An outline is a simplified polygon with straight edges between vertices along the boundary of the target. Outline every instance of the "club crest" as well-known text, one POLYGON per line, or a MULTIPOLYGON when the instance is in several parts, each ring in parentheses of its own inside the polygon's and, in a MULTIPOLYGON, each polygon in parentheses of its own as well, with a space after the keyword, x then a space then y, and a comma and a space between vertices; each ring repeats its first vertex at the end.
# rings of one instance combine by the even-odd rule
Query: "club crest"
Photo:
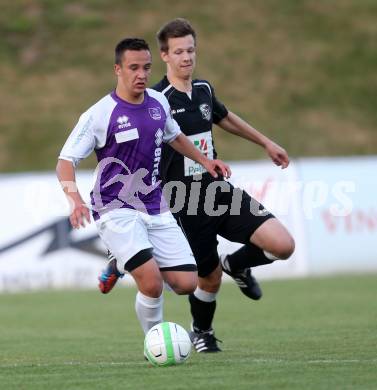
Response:
POLYGON ((161 115, 161 111, 159 107, 153 107, 148 109, 149 111, 150 117, 155 120, 161 120, 162 116, 161 115))
POLYGON ((205 119, 209 121, 211 120, 211 110, 209 105, 207 104, 201 104, 199 107, 200 110, 202 115, 203 119, 205 119))

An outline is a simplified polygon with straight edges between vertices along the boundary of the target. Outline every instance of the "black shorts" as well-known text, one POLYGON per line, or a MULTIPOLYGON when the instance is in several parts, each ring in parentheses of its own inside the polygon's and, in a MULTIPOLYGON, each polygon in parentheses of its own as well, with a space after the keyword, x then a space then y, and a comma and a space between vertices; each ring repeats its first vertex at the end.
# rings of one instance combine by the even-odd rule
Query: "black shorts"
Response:
POLYGON ((223 214, 219 216, 210 216, 204 212, 204 207, 199 207, 197 215, 187 215, 186 209, 174 215, 187 238, 190 245, 197 263, 199 277, 206 277, 215 270, 219 262, 219 258, 217 250, 218 243, 217 234, 230 241, 245 244, 249 242, 251 236, 259 226, 260 226, 267 220, 275 216, 266 210, 262 204, 257 201, 244 191, 233 187, 229 182, 230 188, 230 192, 220 192, 216 193, 215 205, 214 210, 224 205, 227 206, 227 211, 223 214), (238 207, 231 208, 232 200, 238 197, 238 207))

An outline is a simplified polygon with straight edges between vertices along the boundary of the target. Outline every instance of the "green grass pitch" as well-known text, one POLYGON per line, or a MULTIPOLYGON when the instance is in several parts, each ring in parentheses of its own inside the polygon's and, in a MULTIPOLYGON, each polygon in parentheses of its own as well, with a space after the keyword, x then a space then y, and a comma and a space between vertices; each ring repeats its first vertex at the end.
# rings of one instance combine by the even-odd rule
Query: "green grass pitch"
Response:
MULTIPOLYGON (((221 353, 208 355, 193 353, 187 362, 180 366, 154 368, 143 359, 143 337, 134 312, 135 288, 117 288, 109 295, 103 296, 96 291, 45 292, 9 295, 0 295, 0 389, 36 389, 206 389, 290 389, 377 389, 377 275, 296 280, 263 282, 264 296, 260 302, 249 301, 232 282, 224 284, 218 299, 218 311, 215 323, 217 337, 223 340, 221 353)), ((165 320, 177 322, 187 328, 190 320, 186 298, 165 293, 165 320)))

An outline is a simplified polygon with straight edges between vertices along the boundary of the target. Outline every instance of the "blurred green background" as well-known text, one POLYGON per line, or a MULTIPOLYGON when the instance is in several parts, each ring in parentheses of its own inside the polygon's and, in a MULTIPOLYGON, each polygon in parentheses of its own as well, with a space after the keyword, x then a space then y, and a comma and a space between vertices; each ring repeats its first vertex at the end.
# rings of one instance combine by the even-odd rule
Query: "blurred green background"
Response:
MULTIPOLYGON (((115 81, 112 70, 114 45, 125 36, 139 36, 148 40, 152 49, 154 61, 151 84, 159 80, 164 71, 156 46, 155 33, 164 22, 178 16, 190 19, 198 33, 198 62, 196 77, 208 79, 215 86, 218 97, 230 108, 287 149, 291 157, 305 156, 377 154, 377 0, 233 0, 205 1, 99 0, 71 1, 49 0, 0 0, 0 172, 55 169, 57 155, 80 114, 114 87, 115 81)), ((227 160, 259 159, 265 157, 263 149, 216 129, 215 140, 220 156, 227 160)), ((90 159, 81 165, 88 168, 94 165, 94 160, 90 159)))

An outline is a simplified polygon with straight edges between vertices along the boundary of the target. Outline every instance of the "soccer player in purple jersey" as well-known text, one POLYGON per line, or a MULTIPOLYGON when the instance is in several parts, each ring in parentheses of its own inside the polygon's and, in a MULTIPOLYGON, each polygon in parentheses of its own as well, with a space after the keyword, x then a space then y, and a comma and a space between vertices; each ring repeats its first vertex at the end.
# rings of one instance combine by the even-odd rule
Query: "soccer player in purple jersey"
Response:
MULTIPOLYGON (((234 187, 221 176, 216 178, 192 160, 183 157, 165 143, 161 156, 161 177, 164 183, 180 182, 184 184, 186 189, 192 189, 183 193, 177 193, 167 200, 191 247, 198 267, 198 287, 189 296, 192 319, 191 339, 197 352, 216 352, 220 351, 213 329, 213 321, 216 309, 216 299, 221 283, 222 272, 229 274, 236 282, 243 294, 252 299, 257 300, 261 298, 262 292, 258 283, 252 274, 252 267, 269 264, 275 261, 288 259, 294 251, 294 239, 280 221, 247 193, 234 187), (217 235, 244 245, 236 252, 219 257, 217 250, 217 235), (240 201, 239 213, 231 213, 234 199, 236 204, 240 201), (199 200, 194 214, 191 205, 193 198, 199 200), (226 211, 220 215, 215 215, 211 212, 225 207, 226 211), (207 195, 213 187, 220 188, 211 198, 207 195), (214 207, 209 214, 206 209, 206 200, 214 207), (176 211, 176 202, 185 204, 180 210, 176 211)), ((286 151, 225 107, 217 98, 211 84, 206 80, 193 79, 196 57, 196 33, 188 21, 179 18, 166 23, 157 34, 161 57, 167 67, 167 75, 152 88, 165 94, 171 108, 171 114, 182 130, 197 147, 210 158, 216 158, 217 154, 213 141, 212 128, 215 123, 224 130, 262 146, 274 164, 286 169, 290 161, 286 151)), ((116 256, 110 255, 110 261, 105 271, 101 274, 99 287, 103 293, 108 293, 114 286, 119 276, 113 271, 116 261, 116 256)))
POLYGON ((188 294, 193 292, 197 285, 197 267, 190 248, 182 232, 164 201, 159 178, 159 164, 163 142, 167 143, 177 151, 202 165, 213 177, 230 175, 230 168, 220 160, 210 160, 200 153, 180 130, 179 126, 171 116, 169 104, 163 94, 146 88, 151 69, 151 54, 147 44, 143 39, 129 38, 120 41, 115 50, 115 72, 117 79, 116 89, 88 109, 80 118, 61 151, 57 166, 57 175, 72 208, 70 218, 73 228, 84 227, 90 218, 88 206, 84 203, 75 183, 75 167, 94 150, 98 161, 97 179, 91 195, 91 209, 100 236, 107 247, 117 259, 113 270, 118 277, 126 271, 132 275, 138 288, 135 306, 137 315, 144 332, 163 320, 162 301, 163 280, 178 294, 188 294))

